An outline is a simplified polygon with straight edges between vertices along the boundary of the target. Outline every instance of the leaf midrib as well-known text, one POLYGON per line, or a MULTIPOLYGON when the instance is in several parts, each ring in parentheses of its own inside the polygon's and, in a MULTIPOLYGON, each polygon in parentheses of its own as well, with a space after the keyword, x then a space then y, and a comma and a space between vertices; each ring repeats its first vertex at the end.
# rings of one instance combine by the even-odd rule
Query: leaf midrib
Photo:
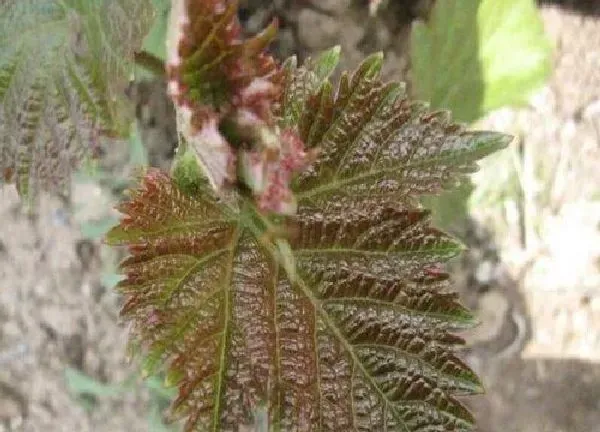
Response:
POLYGON ((231 285, 235 255, 243 229, 240 225, 237 225, 229 250, 229 258, 231 265, 227 265, 227 274, 224 281, 224 304, 225 313, 220 358, 220 370, 218 375, 217 388, 215 392, 215 406, 213 414, 213 432, 220 432, 220 408, 223 395, 223 388, 226 380, 227 364, 226 360, 229 349, 230 330, 232 309, 231 292, 232 294, 231 285))
MULTIPOLYGON (((389 400, 387 397, 377 385, 360 360, 355 353, 352 346, 343 335, 340 330, 330 317, 328 313, 323 309, 321 303, 314 295, 303 279, 298 276, 296 282, 313 305, 313 306, 325 323, 344 347, 344 348, 350 355, 353 361, 353 365, 359 368, 365 378, 385 403, 389 405, 393 412, 394 416, 402 426, 405 432, 410 432, 403 420, 399 415, 393 405, 393 401, 389 400)), ((354 407, 354 393, 351 389, 352 405, 354 407)), ((319 387, 319 396, 322 390, 319 387)), ((355 418, 353 418, 353 424, 355 424, 355 418)))

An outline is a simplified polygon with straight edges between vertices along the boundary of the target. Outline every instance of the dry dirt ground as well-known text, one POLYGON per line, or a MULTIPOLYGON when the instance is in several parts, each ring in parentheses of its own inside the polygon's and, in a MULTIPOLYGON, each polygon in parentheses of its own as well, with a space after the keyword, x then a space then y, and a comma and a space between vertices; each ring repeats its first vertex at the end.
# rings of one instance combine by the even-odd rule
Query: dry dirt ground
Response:
MULTIPOLYGON (((524 150, 519 163, 520 192, 516 198, 509 194, 488 204, 476 205, 458 233, 472 249, 455 264, 455 279, 466 303, 477 311, 483 324, 467 335, 470 344, 463 355, 483 377, 488 394, 467 400, 477 416, 481 432, 600 432, 600 176, 597 167, 600 162, 600 1, 564 1, 544 1, 543 15, 547 30, 556 47, 555 70, 549 84, 523 109, 498 111, 482 121, 482 125, 520 135, 524 150)), ((0 194, 0 431, 87 431, 100 432, 147 431, 148 392, 139 382, 133 391, 114 397, 98 398, 89 411, 70 394, 64 377, 67 366, 82 371, 100 382, 119 383, 136 371, 125 360, 126 329, 118 321, 119 298, 110 290, 107 278, 116 257, 89 233, 89 223, 116 216, 111 209, 118 196, 106 181, 75 179, 69 201, 43 195, 36 216, 24 217, 15 190, 5 187, 0 194)), ((406 54, 411 20, 426 13, 429 1, 390 2, 390 11, 375 19, 365 19, 366 1, 337 0, 257 1, 243 1, 242 17, 249 32, 258 29, 274 13, 280 14, 284 25, 275 49, 284 56, 296 52, 302 57, 341 42, 346 68, 356 65, 367 52, 383 50, 387 53, 386 76, 410 81, 410 65, 406 54)), ((159 82, 139 87, 129 95, 137 101, 143 140, 148 148, 151 163, 164 166, 172 155, 173 137, 172 115, 159 82)), ((480 197, 503 187, 493 181, 499 172, 514 168, 506 154, 488 161, 475 179, 480 197)), ((107 153, 103 167, 115 177, 125 177, 130 168, 126 150, 107 153)))

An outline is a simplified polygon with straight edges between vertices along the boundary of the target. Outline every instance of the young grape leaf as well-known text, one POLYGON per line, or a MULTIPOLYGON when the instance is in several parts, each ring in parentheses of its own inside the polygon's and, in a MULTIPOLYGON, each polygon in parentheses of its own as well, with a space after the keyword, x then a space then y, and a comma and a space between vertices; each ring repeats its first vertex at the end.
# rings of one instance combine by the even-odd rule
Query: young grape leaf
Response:
POLYGON ((451 122, 449 113, 443 111, 429 112, 425 103, 408 101, 402 85, 394 83, 384 84, 378 79, 382 61, 381 55, 375 54, 364 61, 353 76, 343 75, 335 96, 331 84, 325 82, 315 94, 307 96, 302 115, 298 117, 299 134, 308 148, 318 148, 320 156, 310 169, 300 175, 295 185, 298 199, 318 205, 335 200, 361 200, 399 202, 412 206, 417 206, 415 199, 421 195, 438 193, 477 168, 475 161, 507 145, 512 138, 502 134, 491 132, 467 132, 461 126, 451 122))
POLYGON ((237 2, 221 0, 194 1, 188 0, 173 0, 167 42, 167 76, 169 92, 176 106, 178 131, 182 137, 180 151, 192 151, 213 188, 223 193, 240 185, 247 188, 261 210, 281 214, 295 214, 297 206, 290 185, 292 177, 309 163, 313 155, 305 151, 304 144, 291 128, 278 128, 274 112, 281 94, 284 71, 276 60, 266 51, 266 47, 276 34, 276 21, 256 36, 244 40, 237 14, 237 2))
POLYGON ((205 185, 195 185, 193 194, 182 191, 168 175, 151 169, 121 208, 125 219, 107 235, 111 245, 128 245, 131 255, 121 264, 126 277, 117 287, 125 296, 123 316, 132 323, 132 341, 145 349, 148 374, 164 362, 168 369, 167 381, 180 389, 173 406, 174 417, 186 417, 186 431, 233 430, 262 422, 266 411, 270 430, 371 430, 412 432, 472 431, 472 416, 454 396, 482 390, 475 374, 453 354, 453 347, 463 341, 451 331, 471 324, 472 317, 451 291, 442 263, 461 250, 455 241, 430 225, 428 212, 411 205, 419 194, 438 190, 459 172, 473 169, 475 160, 502 144, 507 139, 499 134, 463 132, 444 115, 426 113, 425 107, 408 103, 398 86, 382 84, 378 79, 381 57, 369 58, 352 76, 343 76, 336 98, 327 79, 305 88, 302 107, 297 113, 300 134, 308 145, 321 150, 313 166, 299 177, 294 186, 299 198, 298 214, 284 220, 288 239, 271 240, 282 217, 269 219, 244 199, 222 201, 205 185))
POLYGON ((355 211, 331 209, 324 212, 306 209, 297 217, 301 235, 291 243, 297 262, 299 279, 288 279, 268 249, 262 247, 243 213, 231 213, 207 193, 197 200, 182 193, 167 175, 152 171, 122 210, 127 215, 120 228, 113 230, 108 238, 114 244, 130 244, 132 256, 122 264, 128 278, 118 285, 127 298, 122 314, 134 322, 135 337, 148 348, 148 369, 162 360, 169 363, 171 382, 179 384, 180 393, 174 404, 175 414, 187 417, 187 430, 234 430, 239 425, 253 423, 253 411, 261 404, 268 404, 272 429, 334 430, 342 426, 372 430, 417 430, 424 421, 467 428, 472 418, 450 394, 475 392, 479 386, 476 376, 448 350, 461 340, 448 332, 452 327, 466 324, 472 319, 453 294, 445 293, 448 275, 434 270, 438 262, 457 253, 456 244, 442 233, 428 227, 426 212, 381 207, 355 211))
POLYGON ((8 0, 0 11, 0 176, 6 181, 15 181, 22 195, 27 195, 30 189, 44 188, 64 192, 71 172, 80 161, 89 154, 100 135, 126 135, 131 117, 122 95, 129 75, 130 55, 138 46, 145 33, 152 15, 152 8, 150 0, 132 2, 121 0, 87 1, 82 0, 48 1, 26 0, 8 0))

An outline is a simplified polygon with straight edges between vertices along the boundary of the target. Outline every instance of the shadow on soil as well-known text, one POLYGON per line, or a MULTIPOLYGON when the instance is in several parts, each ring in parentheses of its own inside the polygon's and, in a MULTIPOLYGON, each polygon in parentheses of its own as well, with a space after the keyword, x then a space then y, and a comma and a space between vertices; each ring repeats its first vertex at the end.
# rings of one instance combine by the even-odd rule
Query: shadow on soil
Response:
POLYGON ((539 0, 538 3, 542 6, 549 6, 553 5, 558 6, 570 12, 577 13, 585 15, 600 16, 600 2, 597 0, 539 0))
POLYGON ((452 273, 464 304, 475 312, 481 323, 478 327, 465 334, 468 344, 463 356, 479 375, 486 389, 486 394, 463 399, 475 416, 479 432, 600 432, 600 364, 572 359, 533 358, 523 359, 520 354, 531 336, 531 317, 518 283, 504 269, 490 232, 472 221, 467 221, 465 229, 460 234, 469 248, 455 264, 452 273), (485 277, 484 267, 491 269, 489 278, 485 277))
POLYGON ((600 432, 600 365, 584 361, 569 359, 527 359, 513 358, 498 361, 490 360, 483 368, 481 372, 486 388, 486 394, 466 401, 476 417, 480 432, 600 432))

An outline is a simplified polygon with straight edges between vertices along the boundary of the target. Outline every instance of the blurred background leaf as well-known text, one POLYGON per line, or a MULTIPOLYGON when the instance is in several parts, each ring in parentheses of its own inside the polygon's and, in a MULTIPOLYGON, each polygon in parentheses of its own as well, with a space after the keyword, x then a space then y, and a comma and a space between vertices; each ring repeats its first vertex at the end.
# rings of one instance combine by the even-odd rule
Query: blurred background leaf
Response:
POLYGON ((110 216, 112 217, 105 217, 105 218, 93 221, 88 221, 81 224, 81 230, 83 238, 93 240, 102 238, 107 232, 119 222, 119 218, 110 216))
POLYGON ((545 34, 540 14, 533 0, 437 0, 428 23, 417 22, 412 29, 411 52, 414 84, 417 97, 431 102, 432 107, 452 110, 455 119, 464 122, 473 122, 489 111, 503 106, 524 104, 537 88, 544 84, 551 70, 551 46, 545 34))
MULTIPOLYGON (((136 391, 137 387, 137 378, 138 374, 132 374, 122 382, 110 384, 101 382, 77 369, 67 367, 64 372, 66 385, 70 392, 75 396, 77 400, 86 410, 90 411, 94 409, 95 400, 99 398, 124 397, 126 393, 136 391)), ((162 413, 166 409, 177 392, 172 388, 166 388, 164 385, 164 379, 160 376, 151 376, 143 382, 150 395, 148 419, 148 431, 153 432, 173 432, 179 429, 174 426, 169 426, 164 423, 162 413)))
POLYGON ((65 368, 65 379, 67 387, 73 394, 78 396, 87 395, 95 397, 112 397, 120 395, 127 391, 130 387, 132 385, 128 383, 116 384, 105 384, 83 373, 79 370, 72 368, 65 368))
POLYGON ((166 60, 166 38, 171 0, 152 0, 153 5, 155 12, 155 19, 148 33, 143 41, 142 48, 143 50, 164 61, 166 60))
POLYGON ((129 164, 134 167, 144 167, 149 165, 148 154, 147 150, 142 141, 140 133, 137 122, 132 122, 129 138, 129 164))
POLYGON ((133 69, 132 53, 139 48, 154 13, 149 0, 136 1, 120 0, 89 1, 85 0, 10 0, 0 9, 0 170, 5 181, 16 182, 22 197, 41 188, 68 195, 70 175, 87 156, 94 153, 101 138, 110 139, 127 134, 127 128, 133 116, 132 106, 122 94, 133 69))
MULTIPOLYGON (((428 22, 415 22, 412 31, 411 48, 413 83, 416 97, 430 102, 433 108, 450 110, 457 121, 471 124, 492 110, 506 106, 513 106, 525 104, 533 92, 545 83, 551 71, 551 46, 544 32, 542 20, 534 0, 437 0, 428 22)), ((439 195, 423 198, 423 204, 432 210, 434 222, 437 226, 453 231, 458 223, 468 216, 467 200, 473 189, 469 179, 465 178, 461 187, 439 195)))
POLYGON ((118 283, 120 281, 123 279, 123 275, 112 272, 108 272, 101 275, 101 282, 104 287, 109 290, 113 289, 118 283))

